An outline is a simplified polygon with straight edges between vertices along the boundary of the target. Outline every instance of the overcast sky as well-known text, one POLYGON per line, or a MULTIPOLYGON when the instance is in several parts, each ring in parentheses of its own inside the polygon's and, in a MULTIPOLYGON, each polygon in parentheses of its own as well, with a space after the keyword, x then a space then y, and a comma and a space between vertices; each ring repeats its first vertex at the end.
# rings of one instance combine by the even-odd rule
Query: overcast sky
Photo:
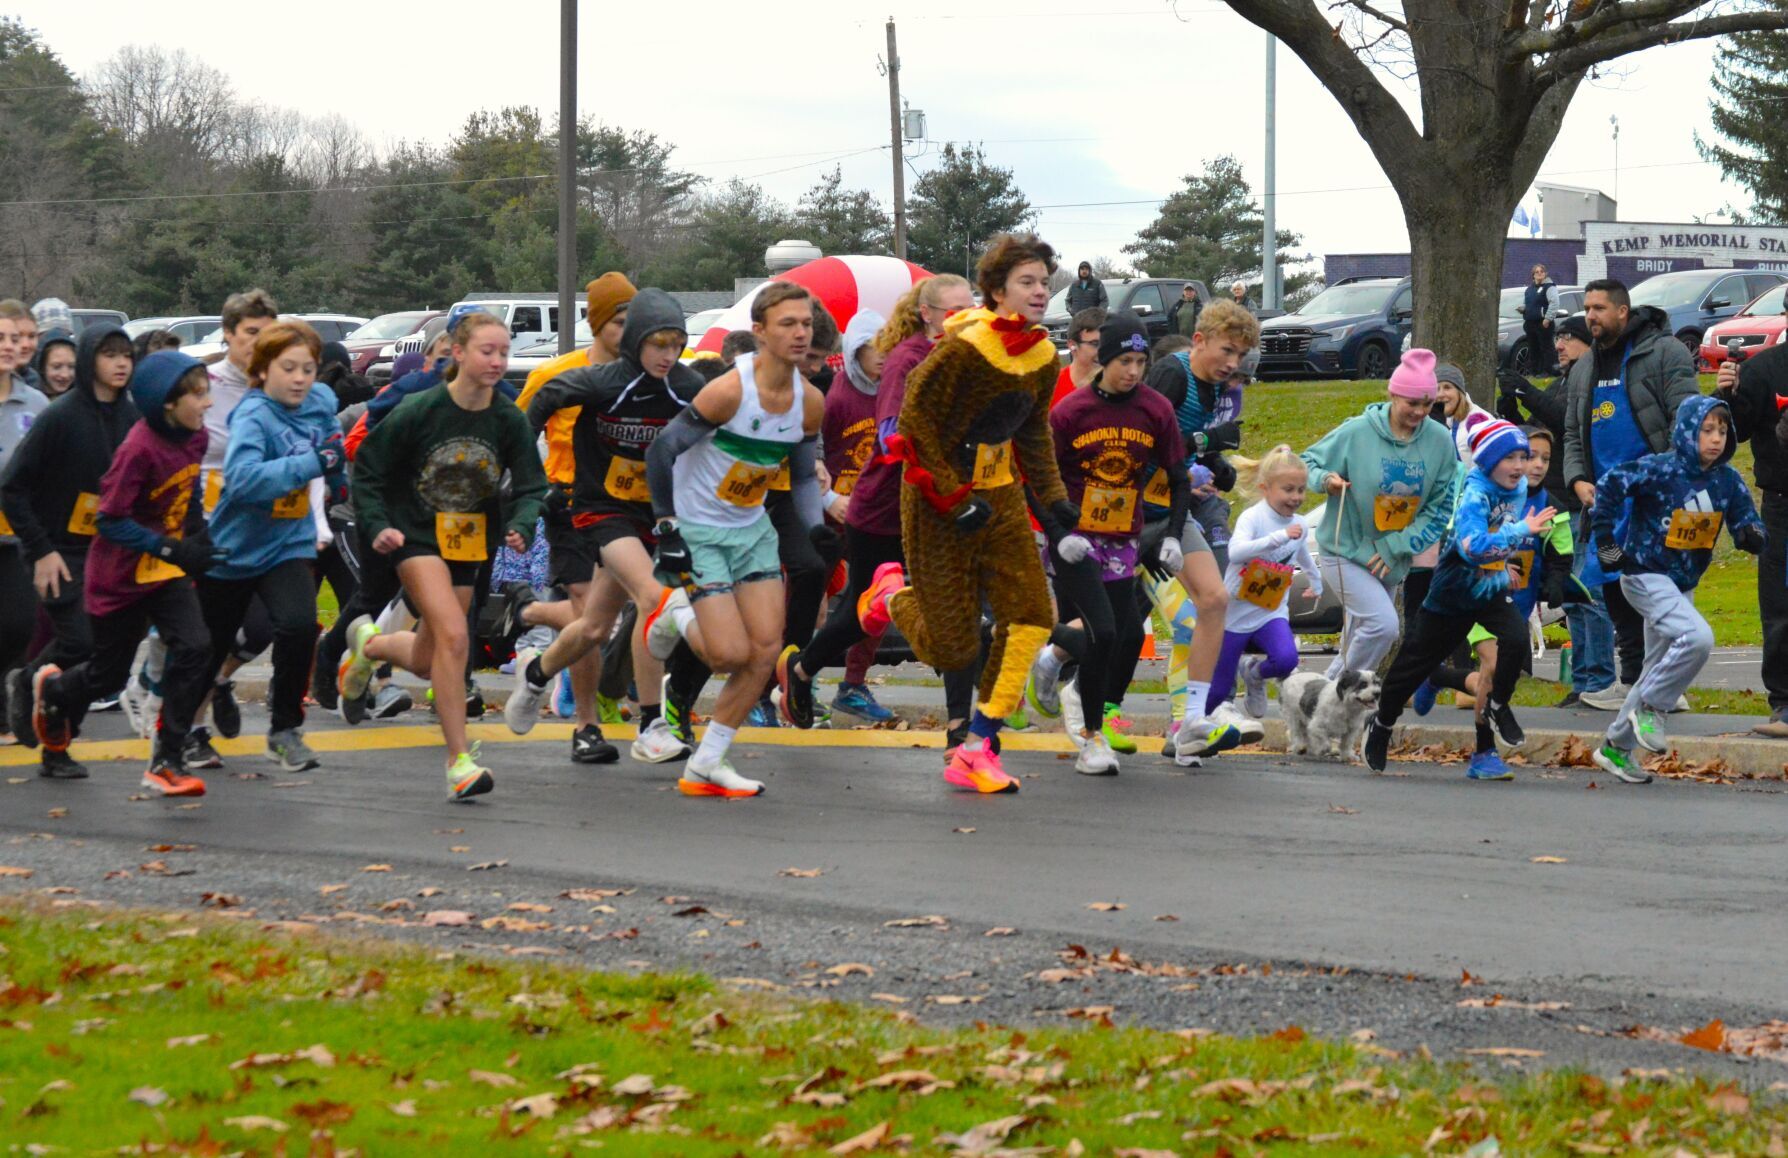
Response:
MULTIPOLYGON (((611 124, 650 131, 677 145, 676 161, 717 183, 737 174, 792 203, 824 170, 841 163, 847 183, 891 199, 887 86, 878 68, 890 12, 899 24, 903 96, 927 115, 932 147, 911 160, 923 172, 944 140, 984 142, 990 161, 1010 168, 1039 213, 1042 232, 1071 260, 1118 252, 1154 216, 1154 204, 1210 158, 1233 152, 1258 190, 1264 174, 1264 34, 1213 0, 1105 0, 1022 0, 969 14, 960 0, 894 0, 878 5, 828 0, 781 0, 774 7, 685 0, 671 4, 582 4, 578 108, 611 124)), ((415 5, 314 0, 290 10, 210 4, 33 0, 10 8, 82 74, 127 44, 156 43, 193 52, 229 75, 240 96, 315 114, 349 116, 381 149, 402 139, 445 141, 474 109, 514 104, 557 110, 558 5, 548 0, 415 5)), ((1695 150, 1694 133, 1708 134, 1712 42, 1651 50, 1626 62, 1622 75, 1582 86, 1541 177, 1614 191, 1615 153, 1608 117, 1620 118, 1620 217, 1684 223, 1747 202, 1695 150)), ((1300 232, 1311 254, 1407 250, 1399 204, 1349 121, 1293 55, 1281 47, 1278 70, 1280 227, 1300 232)))

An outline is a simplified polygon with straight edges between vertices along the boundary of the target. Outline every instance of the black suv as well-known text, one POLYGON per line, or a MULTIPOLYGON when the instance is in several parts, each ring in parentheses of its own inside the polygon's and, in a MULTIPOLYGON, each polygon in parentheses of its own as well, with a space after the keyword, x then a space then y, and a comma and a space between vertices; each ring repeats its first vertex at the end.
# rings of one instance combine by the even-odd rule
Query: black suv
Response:
POLYGON ((1413 320, 1413 292, 1409 278, 1348 279, 1326 288, 1297 312, 1264 321, 1261 326, 1259 377, 1264 379, 1310 376, 1374 379, 1388 378, 1413 320))
MULTIPOLYGON (((1108 297, 1108 309, 1115 311, 1128 309, 1141 317, 1151 342, 1167 335, 1170 331, 1169 311, 1180 298, 1188 279, 1162 278, 1103 279, 1108 297)), ((1057 292, 1047 304, 1043 323, 1060 356, 1070 357, 1072 352, 1068 347, 1068 329, 1072 316, 1065 303, 1069 286, 1057 292)), ((1191 280, 1201 302, 1210 303, 1210 294, 1203 281, 1191 280)))

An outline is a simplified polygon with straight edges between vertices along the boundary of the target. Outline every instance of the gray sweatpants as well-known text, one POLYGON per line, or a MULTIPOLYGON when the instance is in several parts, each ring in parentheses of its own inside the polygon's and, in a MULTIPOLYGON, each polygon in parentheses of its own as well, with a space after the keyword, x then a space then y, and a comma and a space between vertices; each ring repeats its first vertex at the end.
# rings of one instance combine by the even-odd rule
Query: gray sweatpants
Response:
POLYGON ((1609 745, 1630 751, 1637 741, 1629 718, 1641 706, 1661 712, 1670 710, 1685 693, 1710 656, 1714 643, 1713 631, 1695 607, 1691 593, 1681 592, 1667 576, 1654 574, 1631 574, 1620 577, 1621 591, 1645 622, 1645 653, 1642 674, 1632 688, 1606 735, 1609 745))

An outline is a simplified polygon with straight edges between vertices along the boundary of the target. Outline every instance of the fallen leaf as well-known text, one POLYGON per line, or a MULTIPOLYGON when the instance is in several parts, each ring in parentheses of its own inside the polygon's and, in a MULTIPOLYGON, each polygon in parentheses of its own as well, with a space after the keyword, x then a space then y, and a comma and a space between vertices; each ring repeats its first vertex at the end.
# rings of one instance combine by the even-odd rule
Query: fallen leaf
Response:
POLYGON ((301 1103, 291 1106, 291 1112, 309 1122, 313 1129, 320 1129, 327 1126, 341 1124, 351 1120, 355 1114, 355 1108, 346 1104, 324 1100, 320 1100, 314 1103, 301 1103))
POLYGON ((945 1006, 955 1006, 967 1004, 979 1004, 986 999, 981 995, 966 996, 956 995, 930 995, 925 1000, 934 1004, 945 1006))
POLYGON ((957 827, 952 830, 954 834, 972 834, 978 831, 976 827, 970 826, 957 827))
POLYGON ((1121 911, 1127 908, 1127 904, 1119 902, 1089 902, 1085 907, 1090 910, 1101 912, 1121 911))
POLYGON ((469 912, 453 910, 437 910, 425 914, 422 923, 427 926, 448 927, 456 927, 470 925, 473 920, 473 915, 469 912))
POLYGON ((266 1130, 278 1133, 286 1132, 289 1128, 287 1124, 277 1119, 261 1115, 248 1115, 223 1119, 223 1124, 248 1132, 266 1130))
POLYGON ((322 896, 329 896, 341 892, 349 888, 348 884, 328 884, 320 887, 319 891, 322 896))
POLYGON ((899 1089, 914 1088, 937 1085, 941 1081, 933 1073, 923 1070, 899 1070, 885 1073, 855 1085, 855 1090, 894 1088, 899 1089))
POLYGON ((1358 809, 1334 804, 1331 803, 1326 810, 1330 813, 1345 815, 1354 815, 1358 813, 1358 809))
POLYGON ((449 851, 452 853, 466 853, 470 851, 470 846, 456 845, 454 846, 450 846, 449 851))
POLYGON ((1107 1005, 1090 1005, 1082 1007, 1072 1008, 1064 1011, 1064 1015, 1070 1018, 1097 1021, 1108 1020, 1110 1015, 1115 1011, 1115 1006, 1107 1005))
POLYGON ((892 1122, 885 1121, 857 1135, 833 1146, 826 1152, 831 1155, 841 1156, 864 1153, 877 1149, 891 1136, 892 1122))
POLYGON ((1719 1052, 1727 1048, 1727 1036, 1723 1022, 1719 1019, 1715 1019, 1703 1027, 1683 1035, 1678 1039, 1681 1044, 1694 1048, 1708 1051, 1719 1052))
POLYGON ((498 1088, 511 1088, 519 1086, 519 1082, 513 1076, 504 1073, 474 1069, 467 1072, 469 1080, 498 1088))
POLYGON ((1568 863, 1567 858, 1549 855, 1542 855, 1530 858, 1531 863, 1540 864, 1561 864, 1568 863))
POLYGON ((411 911, 415 909, 414 902, 406 898, 396 898, 380 904, 379 910, 383 912, 411 911))
POLYGON ((521 1112, 537 1118, 546 1119, 553 1117, 558 1109, 558 1099, 550 1093, 542 1093, 531 1097, 516 1099, 508 1103, 507 1108, 512 1112, 521 1112))
POLYGON ((779 870, 778 876, 797 878, 817 878, 825 871, 820 868, 808 869, 790 867, 779 870))
POLYGON ((1158 922, 1176 922, 1180 920, 1176 915, 1170 914, 1162 914, 1157 916, 1153 919, 1158 922))
POLYGON ((1710 1093, 1705 1100, 1707 1106, 1710 1111, 1731 1116, 1740 1116, 1750 1113, 1750 1098, 1731 1085, 1723 1085, 1710 1093))
POLYGON ((925 927, 932 928, 949 928, 947 919, 938 915, 920 916, 896 919, 884 922, 884 927, 893 928, 925 927))
POLYGON ((1468 1055, 1514 1058, 1537 1058, 1545 1056, 1545 1051, 1534 1049, 1511 1047, 1464 1048, 1461 1052, 1468 1055))
POLYGON ((654 1088, 652 1075, 643 1074, 632 1074, 610 1087, 610 1092, 618 1096, 631 1097, 642 1097, 650 1094, 654 1088))
POLYGON ((238 894, 211 892, 201 893, 201 905, 219 908, 228 908, 240 906, 244 899, 238 894))
POLYGON ((478 863, 468 866, 467 871, 487 871, 496 869, 507 866, 509 862, 506 858, 492 861, 478 863))
POLYGON ((407 1099, 394 1103, 387 1104, 387 1109, 396 1116, 405 1117, 417 1117, 417 1109, 415 1101, 411 1099, 407 1099))
POLYGON ((66 818, 68 814, 68 808, 59 806, 49 809, 46 816, 51 819, 59 819, 66 818))
POLYGON ((1290 1024, 1270 1035, 1271 1040, 1292 1044, 1301 1043, 1306 1039, 1307 1035, 1300 1025, 1290 1024))
POLYGON ((34 874, 34 870, 30 868, 0 865, 0 877, 31 878, 34 874))
POLYGON ((1471 974, 1468 969, 1462 969, 1461 986, 1466 987, 1483 984, 1481 977, 1471 974))
POLYGON ((1012 1115, 979 1124, 960 1135, 941 1135, 938 1140, 953 1145, 958 1155, 982 1155, 994 1150, 1012 1133, 1033 1119, 1024 1115, 1012 1115))
POLYGON ((360 871, 363 873, 387 873, 392 871, 392 866, 388 864, 370 864, 363 867, 360 871))
POLYGON ((427 886, 417 891, 416 896, 424 898, 428 898, 440 895, 443 891, 441 888, 433 886, 427 886))
POLYGON ((872 993, 869 999, 891 1004, 905 1004, 909 1002, 908 998, 896 994, 888 993, 872 993))
POLYGON ((829 975, 843 977, 854 975, 861 975, 872 978, 876 972, 870 965, 854 962, 846 962, 831 967, 823 971, 829 975))
POLYGON ((505 907, 507 911, 538 913, 544 914, 554 912, 553 907, 549 905, 525 902, 515 902, 505 907))
POLYGON ((994 927, 985 931, 983 937, 1004 937, 1017 935, 1017 929, 1010 927, 994 927))
POLYGON ((154 1087, 145 1086, 132 1089, 128 1095, 129 1100, 151 1107, 157 1107, 169 1101, 169 1096, 164 1090, 154 1087))
POLYGON ((185 1036, 173 1037, 166 1040, 167 1049, 196 1046, 213 1040, 213 1035, 207 1033, 185 1036))
POLYGON ((583 888, 575 888, 559 893, 560 898, 583 902, 596 902, 615 897, 630 895, 635 890, 629 889, 583 888))

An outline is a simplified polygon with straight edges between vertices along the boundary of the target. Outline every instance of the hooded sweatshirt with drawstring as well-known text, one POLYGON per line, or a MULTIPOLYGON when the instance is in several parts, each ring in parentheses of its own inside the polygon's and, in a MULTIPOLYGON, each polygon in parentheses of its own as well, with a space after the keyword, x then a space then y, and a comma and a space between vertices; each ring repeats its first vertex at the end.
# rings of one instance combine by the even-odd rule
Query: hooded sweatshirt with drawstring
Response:
POLYGON ((860 309, 853 317, 843 336, 843 358, 848 388, 837 384, 826 395, 821 436, 826 469, 832 480, 832 490, 839 495, 850 496, 862 471, 875 453, 877 400, 880 378, 869 378, 858 357, 884 325, 884 319, 873 310, 860 309))
MULTIPOLYGON (((318 448, 339 435, 335 396, 329 387, 317 381, 295 408, 276 401, 261 390, 251 390, 237 406, 230 420, 230 445, 223 464, 224 489, 209 523, 212 542, 228 552, 228 560, 208 573, 221 580, 240 580, 262 575, 288 560, 316 558, 317 538, 310 514, 311 482, 326 475, 318 448)), ((338 468, 327 489, 339 494, 347 482, 338 468)))
POLYGON ((111 402, 99 401, 94 388, 97 348, 113 334, 129 341, 123 328, 97 325, 82 332, 78 341, 74 385, 37 415, 28 434, 11 455, 0 475, 0 503, 24 550, 26 560, 33 563, 54 552, 61 554, 75 582, 63 585, 63 599, 78 598, 80 567, 97 535, 96 513, 101 480, 139 415, 127 389, 111 402))
POLYGON ((72 351, 77 351, 76 339, 66 331, 52 330, 41 335, 37 349, 32 358, 31 368, 35 376, 38 389, 48 395, 47 362, 50 351, 57 346, 67 346, 72 351))
POLYGON ((526 415, 536 434, 545 428, 553 416, 568 407, 581 407, 571 434, 576 467, 572 501, 573 523, 584 528, 604 518, 628 517, 645 536, 654 524, 645 471, 645 454, 662 429, 689 404, 705 383, 693 369, 678 361, 663 379, 647 377, 641 365, 640 350, 647 336, 667 329, 685 333, 684 315, 674 299, 660 289, 641 289, 630 303, 620 343, 621 356, 613 362, 569 370, 541 386, 529 402, 526 415))

